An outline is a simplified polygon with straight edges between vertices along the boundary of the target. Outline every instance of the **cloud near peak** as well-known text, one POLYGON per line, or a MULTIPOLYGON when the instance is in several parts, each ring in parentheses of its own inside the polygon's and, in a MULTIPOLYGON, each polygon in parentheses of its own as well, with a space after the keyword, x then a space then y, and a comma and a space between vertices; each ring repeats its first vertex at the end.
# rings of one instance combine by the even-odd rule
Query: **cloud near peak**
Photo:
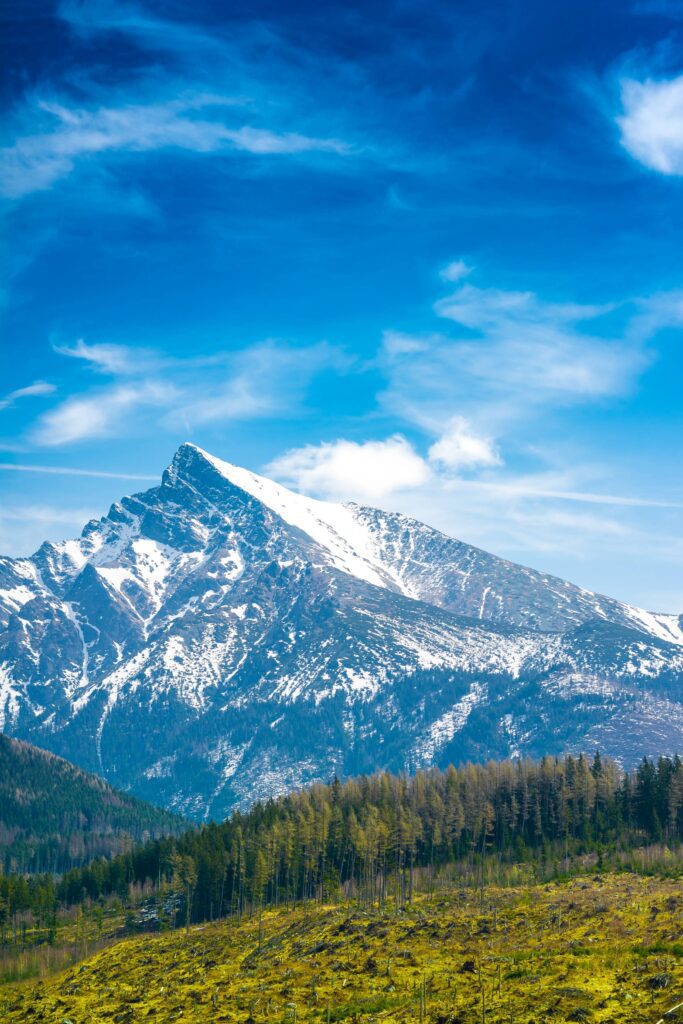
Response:
POLYGON ((329 499, 346 500, 350 497, 368 501, 379 500, 398 490, 412 489, 426 483, 430 476, 430 468, 405 437, 397 434, 384 440, 359 442, 342 439, 317 445, 312 444, 288 451, 267 466, 266 471, 284 483, 300 491, 329 499))
POLYGON ((429 449, 429 458, 430 462, 452 470, 493 467, 502 465, 502 459, 491 438, 476 435, 464 417, 456 416, 448 424, 442 435, 429 449))
POLYGON ((350 497, 364 501, 380 501, 395 493, 415 490, 442 476, 463 470, 499 466, 502 461, 492 441, 476 435, 464 417, 455 417, 447 424, 443 433, 423 457, 403 434, 395 434, 383 440, 354 441, 342 439, 290 450, 274 460, 266 468, 266 472, 299 491, 332 500, 346 500, 350 497))

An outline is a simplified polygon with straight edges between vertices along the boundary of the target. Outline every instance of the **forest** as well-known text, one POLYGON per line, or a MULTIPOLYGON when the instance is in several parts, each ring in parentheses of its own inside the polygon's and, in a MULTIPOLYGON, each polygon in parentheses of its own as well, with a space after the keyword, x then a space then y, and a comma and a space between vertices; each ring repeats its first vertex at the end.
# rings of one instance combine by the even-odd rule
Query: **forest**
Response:
POLYGON ((135 844, 169 833, 177 834, 187 828, 187 822, 181 817, 116 790, 99 777, 32 745, 0 734, 0 866, 6 873, 17 875, 40 873, 60 874, 72 867, 89 863, 95 856, 109 856, 130 848, 135 844))
POLYGON ((128 927, 171 927, 233 915, 240 916, 299 901, 327 902, 351 897, 363 905, 380 907, 390 899, 400 907, 410 902, 415 884, 431 887, 449 876, 483 885, 485 879, 502 879, 504 866, 527 865, 547 878, 569 873, 580 858, 592 855, 592 863, 625 866, 631 852, 648 844, 664 843, 674 850, 683 838, 683 765, 679 758, 644 759, 633 773, 624 773, 615 762, 597 755, 499 762, 419 772, 412 777, 382 774, 317 785, 234 814, 227 820, 146 842, 112 858, 96 857, 90 864, 55 876, 11 873, 0 877, 0 921, 4 932, 27 916, 50 939, 59 912, 75 906, 98 907, 115 898, 128 912, 128 927))

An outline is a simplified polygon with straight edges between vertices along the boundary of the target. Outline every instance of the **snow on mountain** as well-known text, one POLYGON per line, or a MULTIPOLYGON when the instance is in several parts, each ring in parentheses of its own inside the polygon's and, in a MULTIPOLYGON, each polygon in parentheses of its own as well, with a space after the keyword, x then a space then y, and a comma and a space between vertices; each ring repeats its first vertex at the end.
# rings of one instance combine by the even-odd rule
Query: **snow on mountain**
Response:
POLYGON ((272 481, 217 458, 195 447, 197 455, 207 460, 225 478, 267 506, 289 524, 303 531, 330 555, 331 564, 357 578, 471 617, 551 629, 561 625, 576 624, 593 617, 622 622, 669 642, 683 645, 683 630, 676 616, 656 614, 586 591, 563 580, 511 563, 447 536, 407 516, 354 505, 320 501, 293 492, 272 481))
POLYGON ((104 518, 88 523, 79 539, 45 544, 29 559, 0 559, 0 727, 100 772, 115 784, 202 818, 335 772, 411 767, 451 759, 562 750, 602 736, 605 751, 629 758, 647 738, 657 706, 664 708, 666 749, 674 749, 683 734, 683 714, 672 715, 683 671, 682 621, 629 606, 485 553, 400 514, 308 498, 187 444, 180 447, 158 487, 120 500, 104 518), (632 723, 636 739, 609 727, 618 714, 632 723))
POLYGON ((316 500, 293 492, 268 479, 214 457, 195 447, 198 456, 204 459, 226 479, 259 501, 288 524, 304 532, 328 555, 330 564, 359 579, 380 586, 386 586, 394 581, 401 590, 390 567, 382 563, 381 554, 370 532, 354 513, 354 506, 316 500))

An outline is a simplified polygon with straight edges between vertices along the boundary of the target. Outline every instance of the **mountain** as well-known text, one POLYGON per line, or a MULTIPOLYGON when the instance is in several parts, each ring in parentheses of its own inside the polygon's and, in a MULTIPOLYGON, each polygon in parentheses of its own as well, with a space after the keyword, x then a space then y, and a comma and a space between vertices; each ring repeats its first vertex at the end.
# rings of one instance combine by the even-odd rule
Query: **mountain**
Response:
POLYGON ((113 855, 129 847, 132 841, 140 842, 167 834, 177 834, 188 825, 182 818, 115 790, 101 779, 48 752, 0 734, 0 868, 4 870, 60 872, 87 862, 97 855, 113 855))
POLYGON ((398 770, 457 761, 598 747, 629 765, 641 756, 683 750, 683 631, 681 619, 635 608, 485 553, 405 516, 355 505, 316 502, 184 443, 157 488, 120 500, 102 520, 89 522, 78 540, 44 544, 31 558, 0 561, 0 728, 62 754, 127 790, 197 818, 223 816, 229 809, 313 780, 379 768, 398 770))

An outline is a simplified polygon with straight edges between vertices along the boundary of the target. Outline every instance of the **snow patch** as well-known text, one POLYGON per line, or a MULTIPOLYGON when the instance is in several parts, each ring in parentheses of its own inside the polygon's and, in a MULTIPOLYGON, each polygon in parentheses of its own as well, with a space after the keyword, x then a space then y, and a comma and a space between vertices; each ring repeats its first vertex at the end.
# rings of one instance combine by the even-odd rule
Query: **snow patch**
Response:
POLYGON ((468 693, 464 696, 449 710, 432 723, 429 729, 429 736, 416 745, 415 752, 418 763, 422 766, 431 765, 435 756, 457 733, 463 729, 474 708, 486 700, 488 693, 487 685, 474 682, 468 693))
POLYGON ((4 664, 0 666, 0 730, 4 730, 6 724, 14 724, 18 719, 20 708, 20 700, 21 694, 15 682, 12 678, 9 665, 4 664))
POLYGON ((636 627, 665 642, 683 646, 683 631, 677 616, 649 612, 634 606, 626 605, 625 611, 636 627))
POLYGON ((35 592, 22 585, 9 588, 0 588, 0 600, 12 605, 15 609, 21 607, 36 596, 35 592))
POLYGON ((122 567, 113 567, 98 566, 95 571, 104 579, 107 584, 121 595, 123 584, 128 581, 134 581, 134 576, 130 569, 122 567))

